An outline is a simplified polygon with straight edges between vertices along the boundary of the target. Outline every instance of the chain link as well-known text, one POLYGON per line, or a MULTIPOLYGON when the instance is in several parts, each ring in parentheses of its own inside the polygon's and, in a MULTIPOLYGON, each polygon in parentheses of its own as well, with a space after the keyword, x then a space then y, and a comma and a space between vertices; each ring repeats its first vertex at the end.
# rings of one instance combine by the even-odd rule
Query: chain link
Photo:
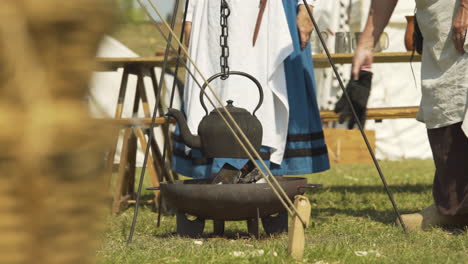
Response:
POLYGON ((229 76, 229 70, 230 72, 228 61, 230 50, 229 51, 228 40, 229 33, 228 26, 228 18, 230 15, 230 10, 226 0, 221 0, 220 17, 221 32, 220 39, 221 54, 220 58, 220 62, 221 72, 224 75, 220 78, 225 81, 229 76))

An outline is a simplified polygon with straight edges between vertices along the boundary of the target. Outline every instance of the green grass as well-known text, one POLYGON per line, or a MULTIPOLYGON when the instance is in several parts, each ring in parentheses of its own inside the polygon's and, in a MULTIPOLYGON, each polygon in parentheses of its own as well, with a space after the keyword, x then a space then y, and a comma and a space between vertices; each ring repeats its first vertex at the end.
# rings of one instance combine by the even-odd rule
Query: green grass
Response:
MULTIPOLYGON (((306 231, 307 242, 303 263, 468 263, 468 232, 463 230, 449 231, 436 228, 428 232, 404 234, 400 228, 393 225, 395 217, 392 208, 373 165, 338 165, 328 172, 308 176, 309 182, 325 184, 322 190, 307 193, 313 206, 312 219, 313 223, 306 231), (368 251, 368 256, 357 256, 355 251, 368 251)), ((102 236, 102 245, 98 252, 99 263, 296 263, 287 254, 287 234, 269 238, 264 233, 259 240, 253 239, 246 235, 247 230, 245 222, 228 222, 226 226, 226 239, 209 236, 212 229, 211 221, 207 221, 206 236, 200 239, 181 238, 175 235, 175 218, 170 215, 164 215, 160 229, 155 226, 157 214, 148 207, 143 207, 140 211, 134 242, 130 246, 125 243, 130 227, 133 212, 130 208, 118 216, 107 218, 107 229, 102 236), (244 256, 238 257, 233 255, 235 251, 243 252, 244 256), (202 241, 203 245, 196 245, 194 241, 202 241), (263 255, 257 252, 263 249, 263 255)), ((382 167, 400 210, 404 213, 417 211, 431 204, 431 186, 434 168, 432 161, 408 160, 396 162, 382 162, 382 167)))
MULTIPOLYGON (((393 225, 395 217, 390 203, 372 163, 364 165, 337 165, 327 172, 308 176, 309 182, 324 184, 324 189, 307 193, 312 203, 312 224, 306 231, 307 241, 303 263, 468 263, 468 232, 461 230, 455 232, 437 229, 427 232, 404 234, 400 228, 393 225), (357 251, 371 252, 366 256, 356 256, 357 251)), ((125 245, 133 214, 132 207, 115 217, 108 216, 107 227, 102 236, 102 244, 97 253, 100 263, 278 263, 296 263, 287 254, 287 234, 270 238, 264 235, 258 240, 248 237, 245 222, 228 222, 226 226, 226 238, 217 238, 209 235, 212 229, 212 223, 208 220, 205 232, 209 234, 200 239, 191 239, 181 238, 175 235, 175 218, 170 215, 163 215, 161 228, 156 228, 157 213, 152 211, 150 207, 141 207, 134 242, 130 245, 125 245), (232 252, 244 252, 244 257, 234 257, 232 252), (194 241, 202 241, 203 245, 196 245, 194 241), (263 255, 258 255, 258 250, 263 250, 263 255)), ((434 169, 432 161, 407 160, 396 162, 382 162, 382 167, 397 203, 402 213, 419 211, 432 203, 431 188, 434 169)), ((140 25, 122 24, 111 34, 142 56, 152 56, 156 50, 164 49, 165 45, 158 33, 152 25, 140 25)), ((145 191, 145 198, 151 197, 151 192, 145 191)), ((145 184, 150 187, 150 182, 147 176, 145 184)))

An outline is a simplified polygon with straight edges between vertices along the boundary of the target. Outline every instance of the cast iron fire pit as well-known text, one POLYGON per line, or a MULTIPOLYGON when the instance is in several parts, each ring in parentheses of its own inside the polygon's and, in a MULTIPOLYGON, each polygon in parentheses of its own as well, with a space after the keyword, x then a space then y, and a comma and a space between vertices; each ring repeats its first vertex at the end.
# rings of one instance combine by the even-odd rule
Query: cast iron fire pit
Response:
MULTIPOLYGON (((177 181, 174 183, 161 183, 160 189, 161 195, 169 207, 177 209, 177 233, 181 235, 193 237, 200 236, 203 232, 205 220, 210 219, 214 220, 215 226, 215 234, 220 235, 224 232, 224 221, 231 221, 248 220, 249 233, 258 236, 258 220, 261 219, 266 233, 271 234, 287 231, 287 212, 271 188, 267 183, 237 184, 211 184, 211 179, 196 179, 190 180, 177 181), (187 215, 195 216, 196 220, 188 220, 187 215)), ((294 195, 303 194, 306 188, 317 188, 322 186, 319 184, 307 184, 307 179, 300 177, 275 177, 291 200, 294 200, 294 195)))

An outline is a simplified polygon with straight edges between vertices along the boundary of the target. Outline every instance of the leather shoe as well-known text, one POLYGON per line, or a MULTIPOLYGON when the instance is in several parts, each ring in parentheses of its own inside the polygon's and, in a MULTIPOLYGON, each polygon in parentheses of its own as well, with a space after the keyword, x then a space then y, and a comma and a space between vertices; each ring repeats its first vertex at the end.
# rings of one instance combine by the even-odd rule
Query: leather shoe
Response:
MULTIPOLYGON (((410 231, 427 230, 433 227, 461 227, 468 226, 468 215, 464 215, 450 216, 440 214, 436 206, 434 204, 420 212, 411 214, 405 214, 401 215, 403 221, 409 232, 410 231)), ((395 220, 398 225, 400 224, 399 219, 395 220)))

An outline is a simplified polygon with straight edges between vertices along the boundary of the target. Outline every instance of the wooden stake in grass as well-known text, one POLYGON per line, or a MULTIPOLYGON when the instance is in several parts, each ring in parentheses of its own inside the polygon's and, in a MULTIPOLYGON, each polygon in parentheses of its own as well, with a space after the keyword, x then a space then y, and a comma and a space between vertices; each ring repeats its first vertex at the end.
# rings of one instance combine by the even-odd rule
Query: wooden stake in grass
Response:
POLYGON ((305 230, 308 226, 310 222, 311 208, 310 202, 306 196, 300 195, 295 196, 295 200, 294 204, 300 217, 300 218, 296 215, 298 214, 293 215, 290 228, 289 229, 289 237, 288 254, 292 257, 297 260, 302 260, 304 254, 305 240, 305 230), (303 219, 306 222, 303 224, 300 219, 303 219))

